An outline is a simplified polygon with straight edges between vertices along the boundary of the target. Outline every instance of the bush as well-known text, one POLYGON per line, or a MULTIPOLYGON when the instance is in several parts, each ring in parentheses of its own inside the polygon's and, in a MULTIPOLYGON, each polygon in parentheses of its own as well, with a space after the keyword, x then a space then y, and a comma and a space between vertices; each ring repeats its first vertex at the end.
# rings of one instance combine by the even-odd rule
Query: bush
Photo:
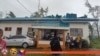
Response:
POLYGON ((99 38, 95 38, 95 39, 91 41, 91 44, 92 48, 100 49, 100 39, 99 38))
POLYGON ((87 40, 83 39, 82 40, 82 48, 88 48, 89 47, 88 42, 87 40))

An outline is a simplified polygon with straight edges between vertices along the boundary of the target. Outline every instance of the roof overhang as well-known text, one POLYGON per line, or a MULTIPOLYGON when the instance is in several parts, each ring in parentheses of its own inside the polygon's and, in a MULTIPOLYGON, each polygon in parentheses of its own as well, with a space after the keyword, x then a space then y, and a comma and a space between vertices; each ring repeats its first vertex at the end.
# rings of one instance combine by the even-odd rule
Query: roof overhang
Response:
POLYGON ((47 21, 57 21, 70 22, 86 22, 99 21, 99 19, 91 18, 7 18, 1 19, 0 17, 0 21, 40 21, 38 22, 47 21))
POLYGON ((85 18, 82 19, 82 18, 78 19, 61 19, 61 21, 66 23, 67 22, 81 22, 79 23, 84 22, 90 22, 99 21, 99 19, 95 19, 85 18))
POLYGON ((70 28, 68 27, 60 27, 48 26, 32 26, 32 28, 41 29, 55 29, 64 30, 68 30, 70 28))

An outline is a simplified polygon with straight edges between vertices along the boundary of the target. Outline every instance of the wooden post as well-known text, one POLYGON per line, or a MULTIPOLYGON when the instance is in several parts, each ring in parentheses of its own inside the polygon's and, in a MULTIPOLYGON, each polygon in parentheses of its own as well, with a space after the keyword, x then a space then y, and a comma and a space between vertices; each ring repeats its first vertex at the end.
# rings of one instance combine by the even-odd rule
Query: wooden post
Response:
POLYGON ((37 37, 36 35, 37 40, 36 38, 37 42, 37 49, 39 46, 39 42, 41 35, 41 30, 39 28, 37 31, 37 37))
POLYGON ((65 49, 65 36, 66 38, 65 34, 65 30, 61 31, 63 32, 63 49, 65 49))

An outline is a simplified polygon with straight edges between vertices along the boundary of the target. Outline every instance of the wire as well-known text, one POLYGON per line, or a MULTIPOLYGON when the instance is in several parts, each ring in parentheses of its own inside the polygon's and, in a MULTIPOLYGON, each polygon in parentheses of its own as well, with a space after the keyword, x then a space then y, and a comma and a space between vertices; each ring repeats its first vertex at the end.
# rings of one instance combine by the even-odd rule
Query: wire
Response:
POLYGON ((29 10, 18 0, 17 1, 24 9, 25 7, 25 11, 26 10, 32 14, 30 10, 29 10))

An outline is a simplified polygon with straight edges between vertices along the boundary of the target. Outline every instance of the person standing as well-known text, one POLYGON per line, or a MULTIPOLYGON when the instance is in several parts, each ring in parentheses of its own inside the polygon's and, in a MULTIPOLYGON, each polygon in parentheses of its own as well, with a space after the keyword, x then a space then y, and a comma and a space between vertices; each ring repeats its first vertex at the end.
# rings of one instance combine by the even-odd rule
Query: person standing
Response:
POLYGON ((76 43, 78 48, 81 48, 82 46, 82 39, 79 33, 76 38, 76 43))
POLYGON ((7 56, 7 52, 6 43, 2 38, 3 38, 3 31, 4 30, 0 29, 0 51, 2 54, 2 56, 7 56))
POLYGON ((69 49, 70 47, 70 42, 71 42, 69 33, 67 33, 66 40, 66 47, 67 45, 69 49))
MULTIPOLYGON (((60 45, 60 38, 59 40, 58 36, 56 36, 52 38, 50 42, 51 50, 52 51, 62 51, 62 49, 60 45)), ((52 56, 61 56, 61 54, 52 54, 52 56)))
POLYGON ((70 49, 73 48, 75 48, 75 42, 73 38, 74 37, 70 37, 70 49))

